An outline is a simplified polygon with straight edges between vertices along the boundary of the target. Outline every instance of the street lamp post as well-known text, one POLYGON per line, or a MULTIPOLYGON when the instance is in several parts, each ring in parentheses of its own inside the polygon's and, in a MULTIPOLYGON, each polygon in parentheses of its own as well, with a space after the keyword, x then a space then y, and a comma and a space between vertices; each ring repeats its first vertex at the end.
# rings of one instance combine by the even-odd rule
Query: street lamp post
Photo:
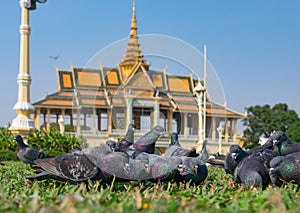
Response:
POLYGON ((205 89, 201 84, 200 80, 199 78, 197 86, 193 89, 195 95, 196 95, 198 107, 198 134, 199 142, 201 142, 205 139, 205 135, 203 135, 203 116, 202 102, 203 96, 206 90, 205 89))
POLYGON ((30 10, 36 9, 36 2, 43 3, 47 0, 20 0, 21 13, 20 36, 20 50, 19 69, 19 73, 17 77, 18 89, 18 101, 13 108, 16 112, 17 116, 12 122, 10 129, 14 134, 20 134, 24 136, 28 135, 30 131, 35 130, 34 123, 30 116, 33 112, 34 108, 30 102, 30 87, 31 83, 30 68, 30 39, 31 29, 29 23, 29 14, 30 10))
POLYGON ((221 156, 222 153, 222 134, 224 130, 224 128, 221 123, 220 123, 218 127, 217 128, 219 140, 219 147, 218 151, 221 156))

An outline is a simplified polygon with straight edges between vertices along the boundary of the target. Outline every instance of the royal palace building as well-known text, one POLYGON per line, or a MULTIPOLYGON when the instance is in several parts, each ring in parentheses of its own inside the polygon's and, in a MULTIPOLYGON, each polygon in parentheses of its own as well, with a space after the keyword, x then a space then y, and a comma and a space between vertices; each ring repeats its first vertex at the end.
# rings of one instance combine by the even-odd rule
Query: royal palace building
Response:
POLYGON ((136 138, 140 137, 151 128, 159 124, 167 130, 157 143, 157 147, 162 153, 168 145, 171 132, 178 132, 181 144, 185 147, 198 146, 204 139, 208 139, 208 151, 216 153, 222 144, 222 152, 226 152, 229 146, 237 141, 237 120, 245 117, 244 115, 229 109, 222 105, 209 100, 209 91, 206 91, 203 79, 194 79, 192 75, 175 75, 167 74, 166 70, 152 70, 142 54, 138 38, 136 17, 134 4, 128 45, 122 60, 116 68, 101 66, 97 69, 71 66, 70 70, 62 70, 57 68, 58 84, 58 90, 33 104, 35 109, 34 120, 36 128, 49 130, 51 122, 56 124, 63 134, 73 134, 84 137, 91 145, 96 145, 109 139, 118 139, 126 133, 127 126, 133 121, 136 125, 136 138))

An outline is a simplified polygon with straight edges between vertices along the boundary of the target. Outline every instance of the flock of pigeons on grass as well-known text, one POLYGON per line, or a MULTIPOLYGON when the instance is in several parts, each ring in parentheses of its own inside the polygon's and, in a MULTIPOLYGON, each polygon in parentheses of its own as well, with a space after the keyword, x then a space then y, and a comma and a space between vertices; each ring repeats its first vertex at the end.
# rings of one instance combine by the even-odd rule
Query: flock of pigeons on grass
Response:
POLYGON ((189 183, 197 186, 204 182, 208 175, 208 165, 216 165, 224 167, 226 172, 232 175, 233 179, 233 183, 241 183, 250 188, 256 188, 260 187, 264 189, 270 184, 277 186, 281 186, 284 182, 292 182, 300 185, 300 143, 290 141, 283 131, 275 131, 265 144, 250 150, 245 150, 237 145, 232 145, 225 156, 217 156, 213 157, 209 155, 206 149, 207 141, 204 141, 201 151, 197 154, 195 148, 187 149, 180 146, 177 133, 172 133, 169 145, 163 155, 159 155, 155 154, 155 143, 164 132, 164 128, 160 126, 156 126, 136 141, 134 139, 135 125, 130 123, 126 135, 121 140, 117 142, 110 140, 100 146, 90 147, 85 143, 81 149, 72 149, 68 154, 53 156, 46 155, 43 151, 39 151, 24 144, 22 137, 18 135, 14 138, 17 143, 17 155, 20 160, 30 165, 35 171, 35 175, 26 178, 33 180, 41 180, 49 178, 76 183, 85 183, 89 180, 100 180, 104 183, 136 181, 143 181, 147 180, 155 183, 173 181, 177 183, 189 183))
POLYGON ((20 160, 28 164, 35 170, 36 174, 28 178, 32 180, 41 180, 50 178, 77 183, 87 182, 89 180, 100 180, 104 183, 138 181, 148 180, 152 182, 164 182, 168 181, 185 182, 190 182, 194 185, 199 185, 205 180, 208 174, 208 170, 206 164, 209 156, 206 150, 203 149, 202 154, 196 154, 195 149, 189 150, 180 146, 177 133, 172 133, 170 147, 168 147, 164 156, 155 154, 155 143, 164 132, 164 128, 160 126, 156 126, 134 142, 134 137, 135 125, 130 123, 126 135, 121 140, 117 142, 110 140, 99 146, 89 147, 85 145, 80 149, 72 149, 68 154, 53 156, 49 156, 42 152, 27 146, 23 141, 21 136, 17 135, 15 139, 17 143, 17 155, 20 160))
POLYGON ((276 186, 280 186, 285 182, 291 182, 300 185, 300 143, 291 141, 283 131, 275 131, 272 135, 266 142, 265 144, 250 150, 245 150, 237 145, 232 145, 225 158, 224 165, 225 171, 233 176, 234 183, 242 183, 247 187, 252 187, 256 188, 261 187, 264 189, 271 183, 276 186))

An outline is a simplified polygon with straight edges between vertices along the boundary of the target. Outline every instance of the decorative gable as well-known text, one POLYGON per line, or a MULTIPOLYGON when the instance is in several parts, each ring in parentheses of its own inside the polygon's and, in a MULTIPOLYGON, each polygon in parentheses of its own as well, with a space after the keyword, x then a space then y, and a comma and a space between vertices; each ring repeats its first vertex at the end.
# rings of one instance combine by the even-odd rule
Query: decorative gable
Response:
POLYGON ((72 73, 73 72, 69 71, 58 70, 58 84, 59 90, 63 91, 67 90, 71 90, 74 89, 74 86, 72 73))
POLYGON ((102 69, 104 77, 105 85, 108 86, 120 86, 121 84, 121 79, 119 70, 115 68, 109 68, 106 67, 102 68, 102 69))
POLYGON ((77 88, 84 88, 97 89, 101 87, 102 87, 102 75, 101 70, 95 69, 77 68, 73 68, 73 72, 74 76, 75 84, 77 88))
POLYGON ((167 75, 167 79, 168 87, 170 92, 190 93, 192 93, 192 88, 193 90, 191 79, 189 76, 183 76, 167 75))

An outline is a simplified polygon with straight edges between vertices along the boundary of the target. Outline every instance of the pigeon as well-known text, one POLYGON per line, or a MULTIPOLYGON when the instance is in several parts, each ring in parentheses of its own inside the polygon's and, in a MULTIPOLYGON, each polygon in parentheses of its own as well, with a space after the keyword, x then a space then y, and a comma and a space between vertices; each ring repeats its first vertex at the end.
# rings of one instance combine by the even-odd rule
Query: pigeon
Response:
POLYGON ((149 165, 149 161, 148 160, 138 159, 134 159, 130 158, 129 161, 129 166, 125 168, 128 173, 128 176, 129 180, 134 181, 151 180, 152 178, 152 176, 149 165))
POLYGON ((102 142, 99 146, 89 147, 87 143, 86 142, 80 150, 71 150, 71 154, 78 154, 95 155, 93 156, 109 154, 113 152, 116 148, 117 143, 115 141, 111 140, 107 140, 105 144, 102 144, 102 142))
POLYGON ((292 182, 297 184, 300 185, 300 152, 295 152, 284 156, 278 156, 273 158, 270 163, 270 168, 269 172, 270 178, 273 184, 277 186, 281 186, 283 182, 292 182))
POLYGON ((233 175, 234 173, 235 168, 237 167, 238 163, 246 157, 249 156, 249 153, 248 153, 244 150, 238 145, 233 145, 231 146, 230 147, 229 152, 226 153, 224 164, 224 168, 226 173, 229 174, 233 175))
POLYGON ((91 161, 91 157, 87 157, 86 155, 76 155, 67 154, 65 155, 59 155, 52 158, 48 158, 40 159, 35 160, 34 163, 44 170, 44 171, 34 176, 28 177, 28 179, 38 179, 38 180, 42 179, 53 178, 57 179, 66 180, 77 184, 91 180, 95 180, 100 179, 99 174, 99 168, 91 161))
POLYGON ((158 125, 157 125, 136 141, 133 145, 134 149, 140 152, 146 152, 150 154, 154 154, 155 150, 155 144, 156 142, 163 133, 164 132, 164 128, 158 125))
POLYGON ((38 159, 50 158, 54 157, 52 156, 47 155, 42 151, 40 151, 30 147, 23 142, 23 139, 21 135, 16 135, 14 138, 14 139, 17 143, 16 149, 17 153, 17 157, 23 162, 30 165, 31 167, 35 164, 34 161, 38 159))
MULTIPOLYGON (((236 183, 243 183, 246 187, 250 188, 252 187, 257 189, 258 187, 262 187, 263 190, 267 187, 270 182, 269 171, 268 173, 269 168, 269 164, 271 160, 272 160, 274 156, 271 150, 265 149, 267 150, 250 155, 249 155, 241 160, 236 167, 236 168, 233 175, 235 184, 236 183)), ((243 151, 242 153, 239 157, 244 155, 243 151)))
POLYGON ((210 156, 209 156, 206 146, 207 146, 207 142, 209 141, 205 140, 203 142, 202 148, 199 153, 199 158, 205 163, 207 163, 208 160, 210 156))
POLYGON ((250 154, 254 154, 260 152, 261 152, 267 149, 272 150, 273 148, 273 139, 274 138, 270 137, 264 142, 264 144, 257 147, 253 148, 249 150, 246 151, 250 154))
POLYGON ((178 168, 182 165, 182 161, 179 157, 175 156, 172 156, 167 158, 165 157, 160 157, 156 158, 152 165, 151 163, 150 166, 152 177, 152 182, 165 182, 173 180, 175 177, 179 175, 179 171, 178 168))
POLYGON ((136 125, 132 123, 130 123, 128 127, 127 133, 126 134, 117 144, 118 150, 116 151, 120 151, 122 152, 126 151, 129 147, 130 146, 134 144, 134 132, 136 128, 136 125))
POLYGON ((181 182, 185 183, 189 182, 193 185, 197 186, 204 182, 208 175, 208 170, 206 164, 196 157, 181 157, 182 161, 182 163, 178 168, 179 174, 175 179, 176 182, 181 182))
POLYGON ((126 153, 122 152, 112 152, 112 153, 104 155, 97 157, 94 163, 100 170, 101 175, 100 175, 103 182, 108 183, 112 183, 110 182, 114 180, 113 179, 118 182, 128 181, 130 178, 129 169, 128 171, 129 163, 129 157, 126 153))
POLYGON ((164 155, 165 157, 178 156, 178 157, 185 156, 189 156, 192 151, 193 153, 193 150, 191 150, 181 147, 181 146, 178 139, 178 133, 174 132, 171 135, 170 143, 168 148, 166 150, 164 155))
POLYGON ((294 142, 291 141, 283 131, 277 131, 273 133, 271 137, 273 141, 273 152, 279 155, 284 156, 294 152, 300 152, 300 143, 294 142))

